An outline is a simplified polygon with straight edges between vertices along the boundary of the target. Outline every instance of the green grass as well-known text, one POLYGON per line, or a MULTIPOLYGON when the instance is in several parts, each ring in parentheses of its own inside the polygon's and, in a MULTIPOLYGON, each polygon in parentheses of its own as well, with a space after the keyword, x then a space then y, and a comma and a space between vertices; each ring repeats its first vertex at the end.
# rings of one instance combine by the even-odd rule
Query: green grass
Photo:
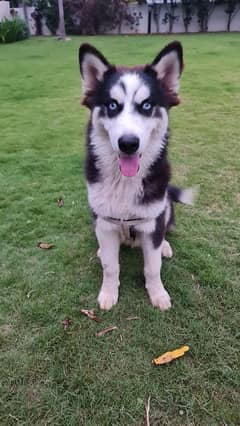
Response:
POLYGON ((111 61, 130 65, 149 61, 171 37, 162 36, 75 38, 67 43, 41 38, 0 47, 0 244, 1 252, 0 275, 0 346, 0 426, 25 425, 48 425, 55 426, 144 425, 146 399, 151 396, 151 425, 240 425, 239 314, 240 310, 239 267, 240 153, 239 149, 240 117, 239 96, 240 34, 180 36, 184 48, 186 65, 181 84, 182 105, 171 111, 172 135, 170 153, 173 166, 173 181, 181 186, 200 185, 200 194, 195 208, 177 207, 177 230, 169 237, 174 251, 173 259, 163 261, 162 278, 172 298, 173 307, 167 314, 151 308, 144 288, 141 253, 123 248, 121 255, 121 286, 119 303, 110 313, 99 312, 96 301, 101 281, 101 268, 95 255, 97 248, 88 207, 84 177, 84 129, 88 114, 80 105, 80 83, 77 60, 77 49, 80 43, 87 40, 103 50, 111 61), (154 368, 151 363, 152 358, 184 344, 190 344, 190 353, 168 366, 154 368), (103 321, 100 325, 80 315, 80 308, 94 308, 103 321), (110 325, 118 325, 119 329, 98 339, 94 333, 110 325), (37 249, 38 241, 50 242, 56 245, 50 252, 37 249), (63 331, 62 321, 68 317, 73 321, 67 332, 63 331), (60 197, 64 198, 64 207, 58 208, 55 201, 60 197), (140 316, 138 321, 126 321, 127 316, 140 316))

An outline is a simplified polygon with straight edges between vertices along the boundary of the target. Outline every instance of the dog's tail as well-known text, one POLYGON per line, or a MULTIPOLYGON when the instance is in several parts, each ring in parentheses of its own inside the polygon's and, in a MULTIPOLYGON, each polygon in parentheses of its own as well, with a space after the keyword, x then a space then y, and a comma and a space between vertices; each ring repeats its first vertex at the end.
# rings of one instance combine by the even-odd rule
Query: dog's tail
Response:
POLYGON ((172 185, 168 185, 168 194, 171 201, 180 203, 192 206, 194 205, 198 192, 198 188, 190 188, 182 189, 178 187, 172 185))

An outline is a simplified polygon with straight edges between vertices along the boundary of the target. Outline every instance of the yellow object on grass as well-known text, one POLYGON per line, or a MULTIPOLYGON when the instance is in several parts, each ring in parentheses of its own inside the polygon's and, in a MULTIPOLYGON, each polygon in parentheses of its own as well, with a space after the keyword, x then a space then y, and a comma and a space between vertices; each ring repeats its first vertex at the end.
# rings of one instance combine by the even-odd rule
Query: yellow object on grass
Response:
POLYGON ((160 356, 154 359, 153 359, 152 363, 156 365, 160 365, 168 363, 177 358, 182 357, 185 353, 186 352, 190 350, 189 346, 185 345, 187 346, 182 346, 181 348, 171 351, 167 352, 160 356))

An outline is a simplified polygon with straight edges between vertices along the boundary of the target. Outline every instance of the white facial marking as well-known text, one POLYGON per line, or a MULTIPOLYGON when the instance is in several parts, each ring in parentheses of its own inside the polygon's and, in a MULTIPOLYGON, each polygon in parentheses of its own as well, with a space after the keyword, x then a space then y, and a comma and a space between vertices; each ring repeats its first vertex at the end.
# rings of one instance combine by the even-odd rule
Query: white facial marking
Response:
POLYGON ((140 88, 143 83, 140 77, 137 73, 126 73, 121 77, 121 81, 122 81, 126 89, 127 95, 129 98, 133 99, 134 93, 140 88))
POLYGON ((113 86, 110 91, 110 97, 115 100, 120 104, 122 104, 124 103, 125 95, 124 91, 120 84, 116 84, 118 85, 113 86))
POLYGON ((134 101, 138 104, 140 104, 150 96, 150 92, 149 87, 146 86, 146 85, 142 85, 137 91, 134 97, 134 101))

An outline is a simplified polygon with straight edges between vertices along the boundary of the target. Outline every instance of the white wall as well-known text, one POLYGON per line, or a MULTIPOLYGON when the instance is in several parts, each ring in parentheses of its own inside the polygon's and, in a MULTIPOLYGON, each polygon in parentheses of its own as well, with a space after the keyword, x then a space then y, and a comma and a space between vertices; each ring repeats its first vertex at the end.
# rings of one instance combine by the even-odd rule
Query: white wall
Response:
POLYGON ((10 3, 7 1, 0 1, 0 21, 1 21, 6 18, 9 19, 11 17, 10 12, 10 3))

